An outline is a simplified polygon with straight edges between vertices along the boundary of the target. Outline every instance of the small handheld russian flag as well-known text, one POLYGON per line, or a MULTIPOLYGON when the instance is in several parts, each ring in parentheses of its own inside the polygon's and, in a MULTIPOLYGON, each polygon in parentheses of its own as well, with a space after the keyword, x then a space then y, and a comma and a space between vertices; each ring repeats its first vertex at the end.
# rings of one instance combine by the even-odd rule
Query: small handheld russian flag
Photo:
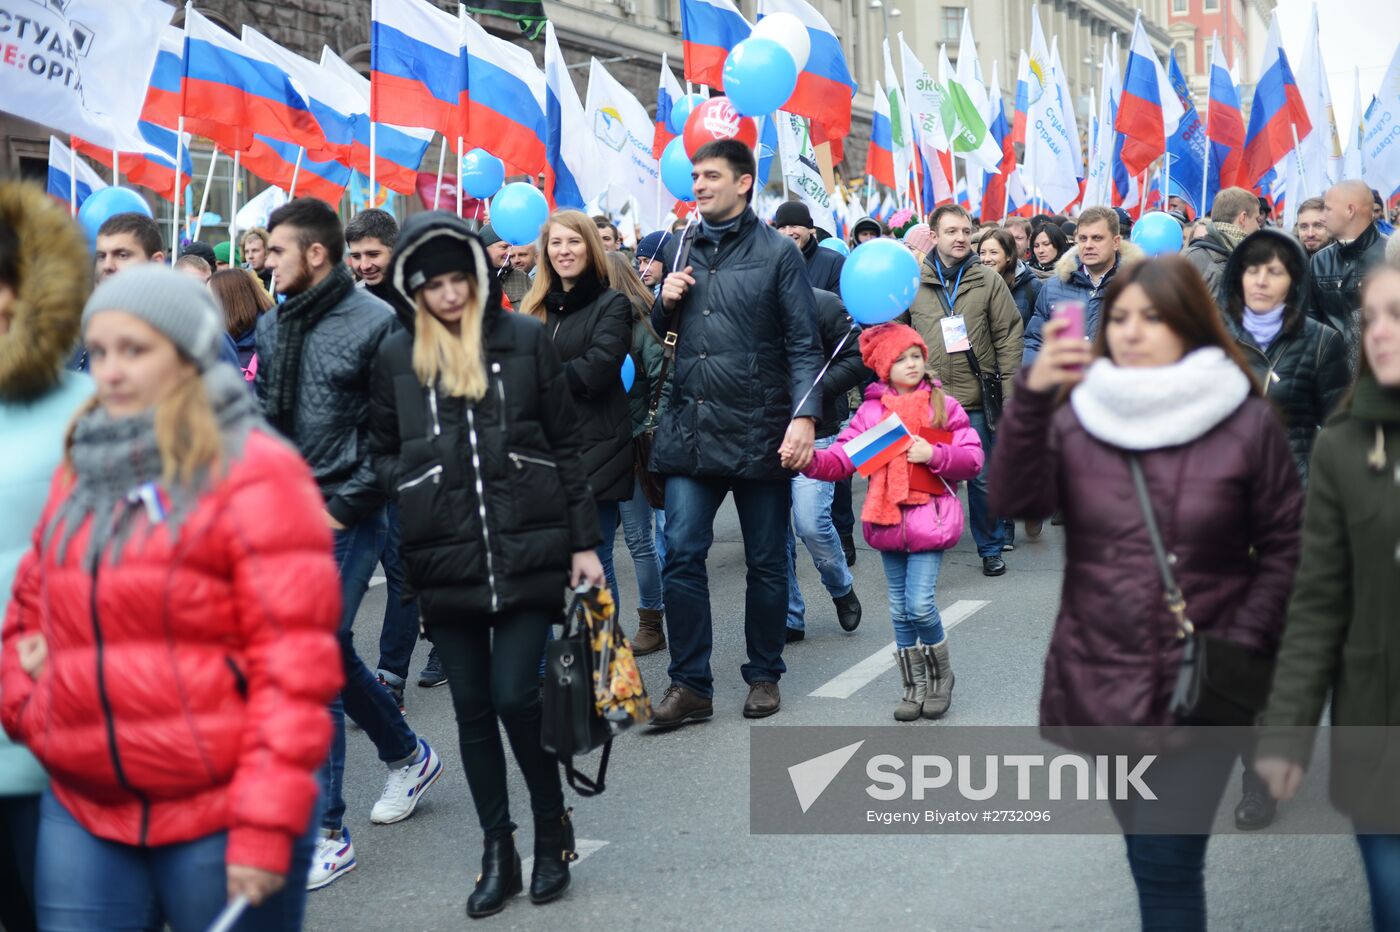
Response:
POLYGON ((861 475, 868 478, 879 469, 907 450, 912 442, 912 438, 898 415, 893 414, 846 443, 841 447, 861 475))

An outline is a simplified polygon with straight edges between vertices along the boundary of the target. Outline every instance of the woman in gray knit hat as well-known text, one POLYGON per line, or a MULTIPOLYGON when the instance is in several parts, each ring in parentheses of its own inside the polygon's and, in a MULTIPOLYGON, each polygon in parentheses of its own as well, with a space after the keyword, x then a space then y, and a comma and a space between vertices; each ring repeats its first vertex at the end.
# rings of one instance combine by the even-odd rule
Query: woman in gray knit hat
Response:
POLYGON ((20 564, 0 650, 0 724, 39 759, 53 781, 42 799, 34 894, 40 928, 208 928, 229 900, 243 895, 252 907, 238 928, 300 929, 317 796, 316 772, 332 739, 327 707, 342 682, 335 638, 340 589, 320 497, 306 464, 262 422, 238 372, 218 359, 224 329, 209 290, 179 273, 154 265, 127 270, 99 285, 85 306, 81 323, 97 395, 78 410, 31 547, 20 564))

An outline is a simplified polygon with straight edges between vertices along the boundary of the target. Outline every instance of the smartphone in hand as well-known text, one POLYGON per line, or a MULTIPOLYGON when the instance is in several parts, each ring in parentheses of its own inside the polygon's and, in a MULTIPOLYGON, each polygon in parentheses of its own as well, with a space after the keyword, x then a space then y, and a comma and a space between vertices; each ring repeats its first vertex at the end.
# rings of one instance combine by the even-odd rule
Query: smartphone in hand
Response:
MULTIPOLYGON (((1085 339, 1085 306, 1081 301, 1067 300, 1056 304, 1051 313, 1051 320, 1062 320, 1068 323, 1063 333, 1064 338, 1073 338, 1081 341, 1085 339)), ((1079 371, 1083 366, 1075 366, 1074 370, 1079 371)))

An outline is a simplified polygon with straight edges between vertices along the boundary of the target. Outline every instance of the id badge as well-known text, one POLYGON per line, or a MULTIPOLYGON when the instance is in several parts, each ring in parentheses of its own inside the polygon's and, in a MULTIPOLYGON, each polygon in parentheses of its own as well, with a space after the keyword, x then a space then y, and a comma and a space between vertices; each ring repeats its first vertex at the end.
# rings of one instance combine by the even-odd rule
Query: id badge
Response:
POLYGON ((946 353, 964 352, 970 350, 970 341, 968 336, 965 317, 961 316, 943 318, 940 322, 945 349, 946 353))

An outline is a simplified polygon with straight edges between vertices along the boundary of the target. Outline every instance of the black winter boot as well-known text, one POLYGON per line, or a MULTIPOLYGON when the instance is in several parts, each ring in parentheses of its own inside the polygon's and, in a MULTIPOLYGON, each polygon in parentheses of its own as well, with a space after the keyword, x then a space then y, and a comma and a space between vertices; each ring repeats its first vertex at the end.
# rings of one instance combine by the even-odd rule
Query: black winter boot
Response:
POLYGON ((575 850, 575 836, 571 820, 572 809, 568 809, 558 820, 535 821, 534 861, 530 889, 530 900, 536 904, 544 904, 559 898, 569 886, 570 878, 569 863, 578 859, 575 850))
POLYGON ((503 910, 509 899, 522 891, 523 887, 521 860, 512 835, 501 838, 486 837, 485 841, 481 872, 478 876, 475 888, 467 902, 467 915, 472 918, 481 918, 493 915, 503 910))

